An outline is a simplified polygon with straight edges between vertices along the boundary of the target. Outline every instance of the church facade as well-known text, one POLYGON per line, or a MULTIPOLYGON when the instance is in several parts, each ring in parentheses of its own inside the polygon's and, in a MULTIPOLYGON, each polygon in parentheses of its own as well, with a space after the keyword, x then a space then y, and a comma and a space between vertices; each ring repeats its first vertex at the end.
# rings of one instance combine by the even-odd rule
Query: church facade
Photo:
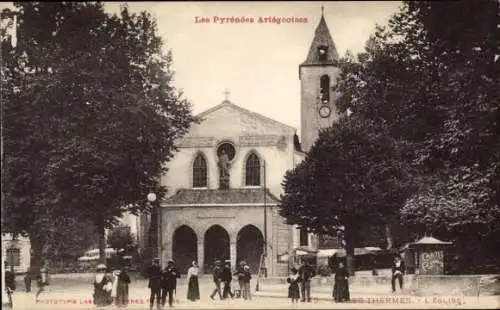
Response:
MULTIPOLYGON (((314 236, 287 223, 278 213, 278 205, 285 173, 296 166, 305 156, 298 143, 296 129, 241 107, 227 100, 197 116, 202 120, 197 124, 193 124, 188 134, 178 143, 180 149, 169 163, 169 170, 162 178, 162 184, 167 187, 170 196, 160 203, 158 250, 162 264, 173 258, 182 274, 186 272, 192 261, 197 261, 206 273, 210 273, 216 260, 230 261, 232 266, 245 259, 254 274, 264 265, 269 276, 287 275, 291 262, 290 258, 297 248, 317 248, 314 236)), ((322 15, 305 62, 299 65, 299 75, 301 82, 301 143, 305 152, 309 149, 317 137, 319 129, 331 125, 338 117, 334 102, 337 96, 333 89, 339 73, 336 64, 338 58, 333 41, 322 15)))

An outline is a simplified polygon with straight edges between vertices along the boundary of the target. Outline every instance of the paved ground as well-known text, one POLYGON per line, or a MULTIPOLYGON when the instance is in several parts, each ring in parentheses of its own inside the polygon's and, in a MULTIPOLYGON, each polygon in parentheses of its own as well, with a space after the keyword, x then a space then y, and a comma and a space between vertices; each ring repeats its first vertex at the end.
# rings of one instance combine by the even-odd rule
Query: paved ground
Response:
MULTIPOLYGON (((489 308, 494 309, 500 307, 499 296, 461 297, 446 296, 434 297, 417 297, 408 295, 387 293, 375 294, 351 293, 352 302, 348 304, 338 304, 331 301, 331 294, 326 292, 313 292, 313 302, 293 304, 286 297, 286 291, 270 290, 255 292, 255 284, 252 282, 253 298, 250 302, 241 299, 227 300, 212 300, 208 297, 213 288, 209 278, 202 278, 200 282, 201 300, 194 303, 187 301, 185 297, 187 289, 185 279, 181 279, 178 287, 175 308, 188 309, 270 309, 274 308, 285 309, 308 309, 387 308, 489 308)), ((91 309, 95 308, 92 304, 92 278, 88 276, 54 277, 46 292, 41 295, 38 303, 36 303, 34 291, 27 293, 23 291, 24 285, 19 285, 14 297, 15 309, 91 309)), ((134 278, 130 288, 130 303, 128 309, 147 309, 149 305, 149 294, 146 281, 142 279, 134 278)), ((113 305, 104 309, 116 308, 113 305)))

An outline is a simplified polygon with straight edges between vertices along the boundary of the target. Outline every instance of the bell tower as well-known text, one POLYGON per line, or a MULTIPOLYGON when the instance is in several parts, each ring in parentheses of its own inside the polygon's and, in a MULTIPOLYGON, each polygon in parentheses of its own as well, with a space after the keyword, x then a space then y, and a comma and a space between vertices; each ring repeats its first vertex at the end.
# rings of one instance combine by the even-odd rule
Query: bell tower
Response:
POLYGON ((301 82, 301 145, 303 151, 308 152, 311 147, 317 138, 320 129, 328 127, 338 120, 340 116, 336 107, 335 103, 340 95, 334 90, 340 73, 338 66, 339 57, 333 40, 325 20, 322 7, 321 19, 315 31, 313 39, 306 59, 303 63, 299 65, 299 78, 301 82))

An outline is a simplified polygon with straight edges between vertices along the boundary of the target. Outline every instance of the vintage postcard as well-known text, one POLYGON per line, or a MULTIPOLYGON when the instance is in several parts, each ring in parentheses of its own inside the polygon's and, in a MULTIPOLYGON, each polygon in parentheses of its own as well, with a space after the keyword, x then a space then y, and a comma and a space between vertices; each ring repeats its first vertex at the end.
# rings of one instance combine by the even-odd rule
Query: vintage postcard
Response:
POLYGON ((132 309, 197 309, 492 308, 500 308, 500 260, 498 254, 500 171, 498 1, 492 0, 436 2, 428 1, 221 2, 22 2, 1 4, 2 206, 2 309, 83 309, 125 307, 132 309))

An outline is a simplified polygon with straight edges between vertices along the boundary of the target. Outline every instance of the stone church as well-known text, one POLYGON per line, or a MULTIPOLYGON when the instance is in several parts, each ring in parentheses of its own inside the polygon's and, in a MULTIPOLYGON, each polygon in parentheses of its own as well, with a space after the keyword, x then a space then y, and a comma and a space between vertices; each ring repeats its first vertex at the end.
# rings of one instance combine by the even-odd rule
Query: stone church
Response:
POLYGON ((250 266, 253 273, 257 273, 260 266, 265 266, 270 277, 288 274, 290 259, 281 259, 298 248, 313 249, 317 246, 316 237, 294 226, 285 224, 285 220, 278 213, 278 200, 282 191, 281 183, 287 170, 294 168, 304 157, 316 139, 320 128, 331 125, 339 116, 334 104, 337 95, 334 90, 339 71, 337 67, 338 55, 325 19, 322 14, 305 61, 299 65, 299 78, 301 82, 301 135, 300 144, 295 128, 241 107, 227 99, 218 105, 198 115, 202 122, 192 126, 189 132, 179 143, 179 150, 169 164, 169 172, 162 177, 162 184, 168 188, 170 196, 160 203, 159 232, 159 250, 162 266, 170 259, 174 259, 181 273, 185 273, 193 260, 198 261, 204 272, 210 273, 216 260, 230 260, 232 266, 244 259, 250 266))

